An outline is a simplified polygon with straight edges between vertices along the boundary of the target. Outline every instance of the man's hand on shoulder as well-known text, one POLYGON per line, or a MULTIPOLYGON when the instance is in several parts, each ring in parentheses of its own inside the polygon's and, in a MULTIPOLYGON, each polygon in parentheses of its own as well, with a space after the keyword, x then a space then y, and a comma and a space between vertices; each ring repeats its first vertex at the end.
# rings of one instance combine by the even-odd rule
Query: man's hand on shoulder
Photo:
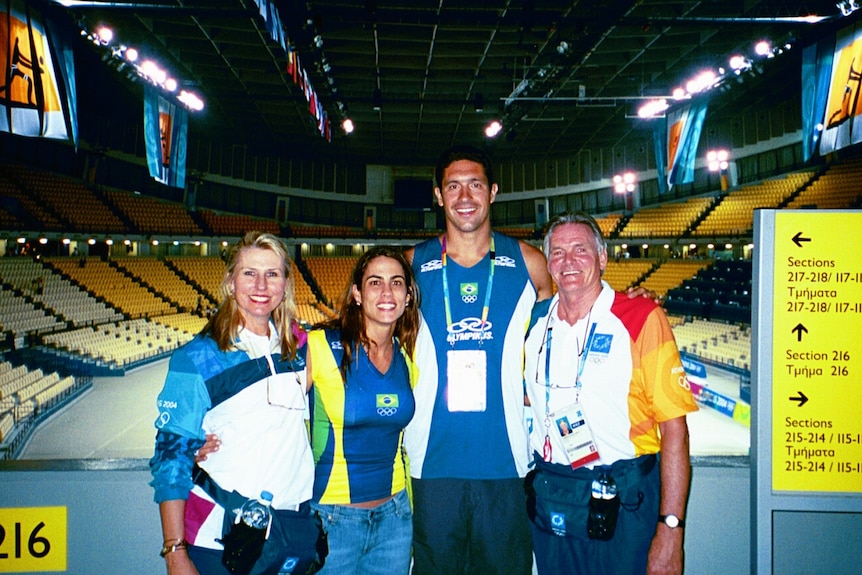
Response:
POLYGON ((662 296, 655 292, 647 289, 641 286, 635 286, 627 289, 626 293, 628 297, 633 299, 639 297, 651 299, 661 306, 663 300, 662 296))

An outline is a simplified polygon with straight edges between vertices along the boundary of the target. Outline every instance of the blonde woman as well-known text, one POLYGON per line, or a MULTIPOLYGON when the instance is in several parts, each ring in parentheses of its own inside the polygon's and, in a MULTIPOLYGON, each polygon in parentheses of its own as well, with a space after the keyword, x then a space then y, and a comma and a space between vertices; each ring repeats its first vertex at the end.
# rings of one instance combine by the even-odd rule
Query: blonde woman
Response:
POLYGON ((320 525, 309 505, 313 489, 314 464, 304 421, 306 405, 305 359, 306 337, 297 325, 288 253, 280 240, 269 234, 249 231, 230 251, 221 291, 221 306, 199 335, 172 355, 164 387, 158 398, 159 412, 155 453, 150 463, 156 500, 159 505, 164 539, 162 551, 169 575, 230 573, 223 564, 223 541, 233 523, 235 509, 247 498, 258 498, 263 490, 272 493, 275 518, 265 549, 250 573, 277 573, 284 566, 294 565, 294 573, 305 573, 314 560, 320 525), (207 434, 215 434, 225 442, 195 468, 194 459, 207 434), (281 534, 295 542, 290 546, 280 543, 281 534))

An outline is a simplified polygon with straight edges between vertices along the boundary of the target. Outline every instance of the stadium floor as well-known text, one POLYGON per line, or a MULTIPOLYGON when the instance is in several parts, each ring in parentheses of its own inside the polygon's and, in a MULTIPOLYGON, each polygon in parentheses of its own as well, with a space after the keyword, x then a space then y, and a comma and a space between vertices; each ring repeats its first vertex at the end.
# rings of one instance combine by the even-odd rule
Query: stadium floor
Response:
MULTIPOLYGON (((164 359, 130 371, 121 377, 95 377, 92 389, 60 412, 41 424, 34 432, 24 447, 19 458, 29 460, 75 459, 147 459, 152 456, 155 433, 154 422, 157 416, 156 397, 163 384, 169 360, 164 359)), ((750 429, 709 408, 701 406, 701 410, 688 416, 692 456, 735 455, 749 455, 750 429)), ((739 379, 718 370, 708 368, 708 386, 729 397, 738 397, 739 379)))

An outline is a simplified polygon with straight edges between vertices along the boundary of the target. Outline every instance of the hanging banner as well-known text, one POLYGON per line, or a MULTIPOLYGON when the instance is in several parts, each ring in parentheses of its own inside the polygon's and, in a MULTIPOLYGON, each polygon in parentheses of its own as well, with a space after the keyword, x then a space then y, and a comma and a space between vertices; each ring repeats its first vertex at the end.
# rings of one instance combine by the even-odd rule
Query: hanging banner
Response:
POLYGON ((820 153, 824 155, 845 147, 862 142, 862 122, 859 122, 859 117, 862 112, 862 101, 860 101, 860 88, 862 88, 862 27, 852 26, 840 31, 837 35, 831 69, 831 77, 823 122, 824 127, 820 145, 820 153))
POLYGON ((287 59, 286 74, 298 85, 309 104, 309 112, 315 120, 318 131, 322 137, 331 142, 331 127, 330 120, 308 78, 307 72, 302 66, 299 56, 292 48, 287 47, 287 59))
POLYGON ((804 48, 802 55, 802 127, 803 133, 802 143, 803 159, 807 163, 817 151, 823 128, 823 122, 829 91, 835 44, 835 36, 830 36, 819 40, 815 43, 804 48))
POLYGON ((0 76, 0 130, 10 133, 25 136, 77 140, 75 116, 74 65, 70 50, 61 38, 57 37, 50 42, 42 14, 23 0, 8 0, 0 3, 0 62, 3 72, 0 76))
POLYGON ((668 112, 667 117, 666 147, 667 151, 666 158, 668 163, 666 169, 668 189, 675 184, 690 183, 694 181, 694 170, 698 145, 707 110, 707 98, 700 97, 689 104, 668 112))
POLYGON ((188 117, 186 110, 164 99, 155 88, 148 86, 145 91, 144 104, 144 132, 149 173, 156 181, 172 187, 184 188, 185 177, 188 117))

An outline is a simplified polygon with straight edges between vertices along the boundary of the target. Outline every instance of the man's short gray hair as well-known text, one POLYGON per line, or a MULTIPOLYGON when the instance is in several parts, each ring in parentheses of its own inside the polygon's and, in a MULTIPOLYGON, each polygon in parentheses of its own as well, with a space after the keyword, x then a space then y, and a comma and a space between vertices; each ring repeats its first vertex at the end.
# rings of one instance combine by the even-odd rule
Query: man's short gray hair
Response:
POLYGON ((556 227, 566 224, 582 224, 588 226, 592 232, 594 236, 599 255, 605 253, 607 249, 606 243, 601 230, 595 219, 590 215, 584 212, 566 212, 556 216, 549 221, 545 228, 545 232, 543 242, 543 250, 546 258, 550 258, 550 238, 553 231, 556 227))

